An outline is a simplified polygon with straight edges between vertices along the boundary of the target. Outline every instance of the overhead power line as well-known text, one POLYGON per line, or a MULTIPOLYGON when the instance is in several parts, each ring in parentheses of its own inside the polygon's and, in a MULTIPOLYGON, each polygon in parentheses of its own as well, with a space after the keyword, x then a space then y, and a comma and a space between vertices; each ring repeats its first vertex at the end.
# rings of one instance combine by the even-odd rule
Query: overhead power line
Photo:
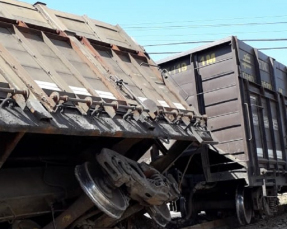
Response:
POLYGON ((225 20, 223 21, 229 20, 227 21, 235 20, 250 19, 254 19, 271 18, 276 18, 287 17, 287 15, 277 15, 273 16, 265 15, 267 16, 253 17, 248 17, 230 18, 213 19, 205 20, 207 19, 197 20, 179 21, 173 21, 155 22, 147 22, 143 23, 125 24, 121 24, 121 26, 127 26, 144 25, 155 25, 177 23, 185 23, 200 22, 205 21, 203 22, 216 21, 220 21, 225 20))
MULTIPOLYGON (((209 43, 214 41, 188 41, 186 42, 180 42, 166 43, 156 44, 152 44, 144 45, 144 47, 162 46, 177 45, 191 44, 200 43, 209 43)), ((245 39, 240 41, 251 42, 251 41, 254 42, 260 42, 264 41, 266 42, 273 41, 271 42, 276 41, 287 41, 287 38, 281 38, 277 39, 245 39)))
POLYGON ((180 42, 168 43, 156 44, 144 45, 145 47, 160 46, 175 45, 189 44, 204 43, 209 43, 214 41, 212 40, 208 41, 194 41, 180 42))
MULTIPOLYGON (((175 52, 170 52, 166 51, 168 52, 148 52, 148 54, 154 54, 152 55, 163 54, 175 54, 183 52, 181 51, 177 51, 179 52, 173 51, 175 52)), ((287 47, 266 47, 264 48, 258 48, 258 50, 266 50, 281 49, 287 49, 287 47)))
POLYGON ((264 50, 277 49, 287 49, 287 47, 270 47, 272 48, 266 47, 268 48, 258 48, 258 50, 264 50))
MULTIPOLYGON (((250 34, 267 33, 265 32, 272 33, 279 33, 286 32, 287 30, 279 30, 273 31, 268 30, 262 31, 263 30, 259 31, 245 31, 231 32, 221 33, 223 32, 213 33, 202 33, 184 34, 183 33, 177 34, 179 33, 173 34, 165 34, 166 37, 170 36, 171 37, 179 37, 196 36, 202 36, 215 35, 238 34, 250 34)), ((144 35, 139 35, 141 36, 135 35, 132 36, 139 38, 137 37, 157 37, 160 35, 156 34, 146 34, 144 35)))
POLYGON ((179 52, 150 52, 147 54, 154 54, 152 55, 161 54, 172 54, 181 53, 179 52))
POLYGON ((250 41, 248 42, 253 41, 259 42, 258 41, 260 42, 263 41, 269 41, 267 42, 272 41, 287 41, 287 38, 279 38, 271 39, 273 38, 269 39, 245 39, 241 40, 247 42, 250 41))
POLYGON ((167 29, 179 29, 194 28, 213 27, 217 27, 244 26, 249 26, 266 25, 270 25, 287 24, 287 22, 286 21, 283 21, 279 22, 256 22, 244 23, 222 24, 207 24, 189 25, 179 25, 161 26, 156 26, 152 27, 150 26, 146 27, 142 26, 139 26, 123 27, 128 30, 132 29, 143 30, 148 30, 167 29))

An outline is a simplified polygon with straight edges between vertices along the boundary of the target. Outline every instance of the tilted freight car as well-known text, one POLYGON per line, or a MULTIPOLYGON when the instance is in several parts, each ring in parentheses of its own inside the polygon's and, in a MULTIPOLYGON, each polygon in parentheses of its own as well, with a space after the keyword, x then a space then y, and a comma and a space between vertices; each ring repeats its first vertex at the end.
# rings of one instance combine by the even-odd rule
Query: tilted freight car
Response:
POLYGON ((83 16, 78 16, 49 9, 44 3, 32 5, 12 0, 0 1, 0 203, 0 227, 17 229, 30 228, 60 229, 69 228, 79 229, 90 228, 112 228, 120 223, 122 228, 127 223, 131 226, 130 217, 138 212, 147 213, 160 225, 164 225, 170 221, 170 213, 167 207, 167 203, 176 201, 180 196, 178 185, 179 179, 171 175, 170 168, 188 147, 188 152, 198 153, 204 144, 216 143, 206 127, 206 119, 180 97, 170 82, 164 80, 163 74, 154 67, 154 63, 139 45, 135 44, 129 36, 118 26, 114 26, 83 16), (151 147, 153 158, 152 165, 137 162, 151 147), (166 148, 163 142, 174 141, 170 148, 166 148))
MULTIPOLYGON (((233 186, 236 198, 236 208, 238 219, 242 224, 249 223, 253 212, 269 214, 276 210, 277 198, 277 192, 285 192, 287 183, 286 178, 286 138, 287 118, 286 114, 287 94, 287 73, 286 66, 234 37, 229 37, 201 47, 175 55, 158 62, 160 68, 168 72, 171 79, 184 100, 198 108, 199 112, 208 116, 208 126, 220 143, 205 155, 204 168, 207 182, 218 182, 214 187, 214 200, 219 196, 217 189, 223 192, 233 186), (240 181, 244 181, 245 188, 240 185, 240 181)), ((198 209, 202 210, 216 207, 210 205, 206 207, 203 202, 198 202, 198 209)), ((231 197, 225 196, 222 200, 226 200, 231 197)), ((208 190, 212 193, 212 187, 208 190)))

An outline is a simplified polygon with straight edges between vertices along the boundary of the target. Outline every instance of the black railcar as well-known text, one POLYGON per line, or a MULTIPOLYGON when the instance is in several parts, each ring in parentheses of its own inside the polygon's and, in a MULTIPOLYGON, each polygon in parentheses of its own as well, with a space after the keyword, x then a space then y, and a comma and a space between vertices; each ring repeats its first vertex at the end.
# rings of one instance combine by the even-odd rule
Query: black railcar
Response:
POLYGON ((177 88, 180 95, 190 104, 196 107, 200 113, 208 115, 208 126, 220 143, 214 147, 214 151, 228 160, 212 162, 211 156, 215 153, 210 150, 203 161, 207 182, 215 182, 237 180, 244 180, 253 197, 256 196, 257 203, 253 201, 253 209, 258 210, 262 204, 261 199, 269 200, 273 205, 275 200, 271 198, 279 191, 284 192, 286 188, 286 133, 287 121, 286 116, 287 94, 287 71, 285 66, 272 58, 232 36, 227 38, 162 60, 158 62, 161 69, 166 69, 169 73, 170 79, 177 88), (241 169, 236 165, 242 165, 241 169))

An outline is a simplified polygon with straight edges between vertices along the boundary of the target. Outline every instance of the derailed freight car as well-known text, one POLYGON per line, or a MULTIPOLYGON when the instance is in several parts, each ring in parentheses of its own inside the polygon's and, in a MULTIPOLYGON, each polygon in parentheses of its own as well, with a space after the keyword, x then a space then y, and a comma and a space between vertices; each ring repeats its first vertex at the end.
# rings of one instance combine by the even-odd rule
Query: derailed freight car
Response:
POLYGON ((169 169, 186 148, 194 152, 206 144, 215 142, 211 134, 206 127, 206 118, 189 105, 178 95, 170 82, 165 81, 160 71, 153 67, 154 63, 139 45, 135 44, 129 36, 118 26, 114 26, 82 16, 78 16, 49 9, 44 3, 32 5, 12 0, 0 1, 0 202, 0 228, 30 228, 60 229, 69 228, 111 228, 120 223, 122 228, 126 223, 130 224, 129 217, 138 212, 149 212, 151 218, 161 225, 165 225, 171 218, 166 203, 176 201, 179 197, 178 179, 172 176, 169 169), (137 162, 151 147, 154 158, 151 165, 137 162), (163 143, 174 139, 174 143, 168 150, 163 143))
MULTIPOLYGON (((166 69, 172 81, 185 101, 197 108, 200 113, 208 115, 208 126, 220 143, 206 154, 204 165, 207 182, 216 182, 227 181, 223 184, 231 185, 235 181, 244 181, 246 188, 237 188, 236 195, 236 208, 239 221, 244 224, 250 222, 252 210, 269 214, 276 209, 277 199, 277 192, 285 192, 287 184, 286 177, 286 138, 287 118, 286 114, 287 82, 287 73, 286 66, 234 37, 229 37, 210 44, 169 57, 158 62, 161 69, 166 69), (242 197, 252 202, 252 206, 244 202, 242 197), (214 159, 216 153, 218 158, 214 159)), ((224 192, 226 186, 221 188, 224 192)))

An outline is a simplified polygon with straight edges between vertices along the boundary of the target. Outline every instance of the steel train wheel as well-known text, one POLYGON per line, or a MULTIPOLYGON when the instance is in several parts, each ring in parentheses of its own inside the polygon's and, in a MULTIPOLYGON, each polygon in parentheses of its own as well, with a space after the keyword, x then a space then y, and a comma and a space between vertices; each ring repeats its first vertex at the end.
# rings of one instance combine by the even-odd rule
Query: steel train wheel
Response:
POLYGON ((108 215, 113 218, 120 218, 123 213, 126 209, 128 205, 128 199, 122 192, 119 188, 114 189, 110 187, 102 177, 99 171, 95 170, 95 166, 90 163, 86 162, 86 163, 77 166, 75 170, 75 174, 82 188, 86 194, 97 207, 108 215))
POLYGON ((162 204, 164 205, 156 206, 155 205, 147 208, 147 211, 151 218, 159 225, 163 227, 164 227, 171 221, 171 217, 169 209, 166 204, 162 204))
POLYGON ((249 194, 244 187, 245 186, 239 185, 236 190, 235 202, 236 206, 236 211, 238 220, 241 225, 245 225, 250 223, 253 213, 252 205, 252 201, 249 195, 249 194))

